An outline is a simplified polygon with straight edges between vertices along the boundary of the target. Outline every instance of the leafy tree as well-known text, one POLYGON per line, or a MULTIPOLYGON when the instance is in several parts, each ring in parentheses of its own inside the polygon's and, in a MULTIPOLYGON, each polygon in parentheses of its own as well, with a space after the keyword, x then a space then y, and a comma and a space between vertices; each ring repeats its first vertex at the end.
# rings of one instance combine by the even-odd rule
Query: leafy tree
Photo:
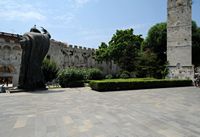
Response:
POLYGON ((99 61, 108 61, 112 60, 116 63, 121 67, 121 69, 131 72, 131 71, 135 70, 136 58, 138 57, 140 49, 141 44, 143 40, 144 39, 140 36, 142 35, 134 35, 133 33, 133 29, 128 29, 124 30, 117 30, 109 42, 108 45, 105 43, 101 43, 100 47, 99 48, 96 52, 96 60, 99 61))
POLYGON ((192 62, 196 67, 199 66, 200 66, 200 27, 197 26, 196 22, 193 21, 192 24, 192 62))
POLYGON ((102 42, 100 46, 99 45, 99 50, 98 48, 95 55, 95 59, 100 62, 105 61, 107 62, 110 61, 110 56, 108 46, 106 43, 102 42))
POLYGON ((109 43, 109 51, 111 59, 113 59, 121 68, 122 69, 130 72, 135 70, 136 66, 136 64, 137 60, 136 60, 139 55, 140 47, 143 40, 144 39, 140 36, 142 35, 134 35, 133 33, 133 29, 127 29, 125 30, 118 30, 117 29, 116 34, 115 33, 109 43))
POLYGON ((165 23, 159 23, 150 28, 150 30, 148 32, 147 38, 145 40, 143 44, 143 50, 149 49, 156 54, 157 58, 157 60, 156 58, 158 64, 160 65, 164 65, 166 63, 167 59, 166 53, 167 47, 167 24, 165 23))
POLYGON ((165 75, 166 77, 168 70, 167 72, 166 64, 162 65, 159 65, 157 62, 157 55, 153 52, 151 50, 147 50, 143 52, 141 52, 141 53, 138 60, 137 75, 137 77, 148 77, 161 78, 165 78, 165 75))
POLYGON ((44 75, 45 81, 46 82, 50 82, 55 79, 57 78, 57 76, 59 69, 57 66, 57 65, 54 61, 47 58, 46 57, 43 61, 42 65, 41 69, 42 67, 42 71, 44 75))
POLYGON ((137 77, 153 77, 153 75, 155 68, 155 64, 157 64, 156 61, 157 57, 155 53, 154 53, 149 50, 147 50, 143 52, 142 51, 138 60, 137 75, 137 77))
POLYGON ((148 32, 148 34, 142 46, 143 50, 144 53, 141 54, 140 61, 140 66, 144 67, 140 69, 142 74, 144 75, 145 73, 150 76, 152 76, 158 78, 163 78, 165 74, 167 67, 166 69, 167 58, 166 54, 167 46, 167 24, 165 23, 159 23, 153 26, 152 26, 148 32), (144 63, 144 59, 146 62, 145 64, 141 63, 142 60, 144 63))

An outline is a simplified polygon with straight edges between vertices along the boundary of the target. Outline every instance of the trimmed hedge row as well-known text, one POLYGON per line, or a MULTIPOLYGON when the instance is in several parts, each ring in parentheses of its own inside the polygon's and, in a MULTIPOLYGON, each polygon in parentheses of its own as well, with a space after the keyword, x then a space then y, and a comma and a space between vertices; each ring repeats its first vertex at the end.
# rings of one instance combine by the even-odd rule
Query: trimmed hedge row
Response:
POLYGON ((112 91, 123 90, 140 89, 157 88, 174 87, 191 86, 192 86, 192 80, 171 80, 161 79, 163 80, 155 79, 112 79, 114 80, 110 80, 94 81, 90 81, 90 86, 93 90, 102 91, 112 91))

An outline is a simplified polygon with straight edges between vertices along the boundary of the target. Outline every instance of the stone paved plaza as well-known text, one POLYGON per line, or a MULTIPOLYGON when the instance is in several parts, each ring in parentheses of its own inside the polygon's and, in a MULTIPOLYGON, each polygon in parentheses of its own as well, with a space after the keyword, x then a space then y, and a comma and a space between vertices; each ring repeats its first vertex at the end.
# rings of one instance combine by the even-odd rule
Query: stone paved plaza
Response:
POLYGON ((7 94, 9 93, 0 94, 0 136, 3 137, 200 137, 200 89, 193 87, 185 87, 183 88, 176 88, 156 89, 109 92, 102 93, 93 91, 89 88, 59 89, 54 89, 47 91, 22 93, 17 93, 7 94))

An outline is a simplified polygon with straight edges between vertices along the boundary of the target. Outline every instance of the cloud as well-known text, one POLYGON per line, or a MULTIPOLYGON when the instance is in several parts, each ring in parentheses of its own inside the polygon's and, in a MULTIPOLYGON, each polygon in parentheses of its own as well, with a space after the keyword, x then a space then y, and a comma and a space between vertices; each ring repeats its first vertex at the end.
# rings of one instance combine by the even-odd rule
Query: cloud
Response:
POLYGON ((80 7, 88 3, 90 0, 74 0, 75 4, 79 7, 80 7))
POLYGON ((31 11, 25 12, 13 10, 12 11, 1 13, 0 12, 0 16, 1 18, 5 18, 7 20, 29 20, 33 19, 40 20, 44 20, 45 18, 46 17, 41 14, 37 12, 31 11))
POLYGON ((5 1, 0 1, 0 17, 4 19, 5 20, 18 20, 22 21, 27 20, 35 20, 42 21, 46 19, 46 17, 42 14, 41 10, 37 10, 39 9, 30 4, 26 4, 23 0, 21 1, 7 0, 3 0, 5 1))
POLYGON ((91 2, 98 2, 98 0, 69 0, 70 3, 71 1, 71 3, 73 7, 73 8, 77 9, 82 7, 91 2))
POLYGON ((62 22, 62 24, 66 24, 71 22, 75 17, 76 16, 72 13, 70 13, 66 14, 58 15, 52 18, 57 21, 62 22))

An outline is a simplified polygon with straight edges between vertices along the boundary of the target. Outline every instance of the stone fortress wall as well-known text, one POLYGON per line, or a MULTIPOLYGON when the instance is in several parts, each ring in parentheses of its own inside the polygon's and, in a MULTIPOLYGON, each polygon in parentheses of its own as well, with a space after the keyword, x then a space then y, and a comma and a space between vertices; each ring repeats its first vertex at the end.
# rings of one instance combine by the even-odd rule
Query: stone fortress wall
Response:
MULTIPOLYGON (((51 39, 50 44, 50 48, 47 54, 47 57, 56 62, 58 66, 62 69, 70 67, 94 68, 100 68, 103 72, 105 74, 111 74, 116 73, 119 69, 115 63, 111 62, 107 62, 109 63, 104 62, 100 63, 96 62, 93 56, 95 52, 95 49, 88 48, 84 47, 68 45, 68 44, 51 39)), ((21 60, 22 51, 21 47, 19 43, 19 39, 20 35, 2 32, 0 32, 0 84, 2 81, 2 79, 7 78, 11 79, 13 86, 17 86, 18 82, 21 60)))
POLYGON ((3 79, 1 78, 7 78, 12 79, 13 85, 17 85, 18 81, 20 67, 21 61, 22 50, 20 45, 18 41, 19 35, 18 35, 7 33, 0 32, 0 77, 1 83, 3 79))
POLYGON ((94 59, 95 49, 88 48, 74 45, 69 45, 65 43, 57 41, 56 41, 52 39, 50 42, 50 48, 48 53, 47 54, 48 57, 56 62, 60 68, 76 67, 85 68, 100 68, 103 72, 105 74, 111 74, 116 73, 119 69, 117 66, 117 65, 112 62, 108 62, 108 63, 105 62, 99 63, 94 59))

